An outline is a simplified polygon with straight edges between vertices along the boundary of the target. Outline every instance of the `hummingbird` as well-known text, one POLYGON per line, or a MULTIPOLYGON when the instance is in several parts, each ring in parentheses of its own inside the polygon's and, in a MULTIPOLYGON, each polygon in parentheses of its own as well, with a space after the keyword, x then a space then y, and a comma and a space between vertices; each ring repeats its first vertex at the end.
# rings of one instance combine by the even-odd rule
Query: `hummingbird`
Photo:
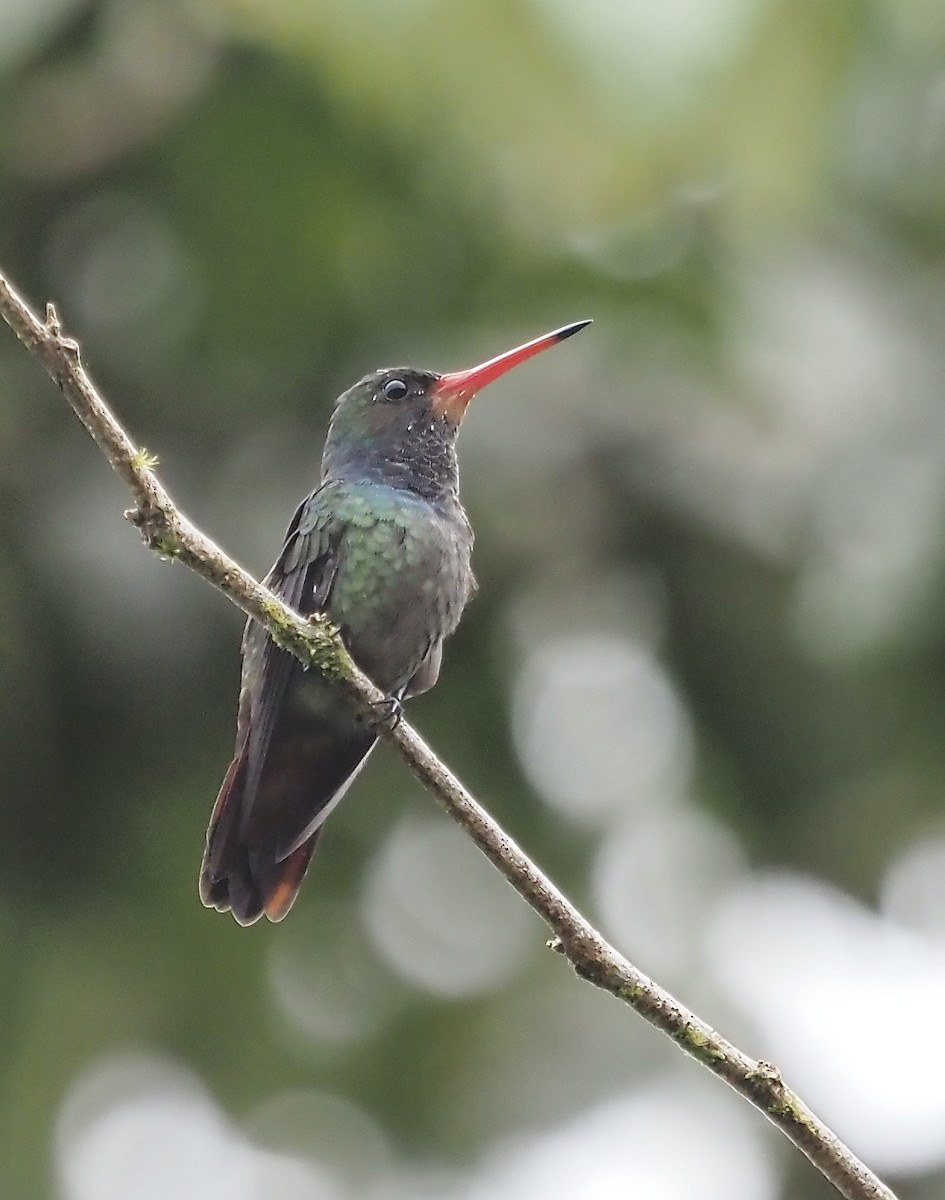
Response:
MULTIPOLYGON (((444 641, 454 632, 476 584, 470 564, 474 535, 458 496, 457 433, 469 401, 482 388, 526 360, 576 333, 591 322, 582 320, 551 332, 467 370, 444 374, 406 367, 382 369, 367 375, 339 397, 329 423, 318 487, 299 505, 288 528, 281 553, 264 582, 300 615, 323 614, 336 626, 352 658, 386 695, 395 714, 403 700, 430 690, 438 678, 444 641)), ((205 906, 232 913, 238 924, 282 920, 293 904, 326 820, 361 770, 378 737, 379 721, 366 718, 333 682, 274 644, 263 627, 251 619, 244 629, 235 751, 211 813, 198 890, 205 906)))

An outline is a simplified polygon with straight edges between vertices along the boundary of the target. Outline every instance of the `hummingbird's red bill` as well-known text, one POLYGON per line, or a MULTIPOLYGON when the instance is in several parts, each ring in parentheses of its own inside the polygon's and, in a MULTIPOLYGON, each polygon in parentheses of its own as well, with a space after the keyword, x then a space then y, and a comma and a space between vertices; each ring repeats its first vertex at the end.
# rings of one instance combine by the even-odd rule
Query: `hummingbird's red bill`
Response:
POLYGON ((544 350, 566 339, 590 324, 591 320, 583 320, 568 325, 534 339, 468 370, 441 375, 431 389, 434 410, 448 415, 457 421, 461 418, 469 402, 478 391, 511 369, 544 350))

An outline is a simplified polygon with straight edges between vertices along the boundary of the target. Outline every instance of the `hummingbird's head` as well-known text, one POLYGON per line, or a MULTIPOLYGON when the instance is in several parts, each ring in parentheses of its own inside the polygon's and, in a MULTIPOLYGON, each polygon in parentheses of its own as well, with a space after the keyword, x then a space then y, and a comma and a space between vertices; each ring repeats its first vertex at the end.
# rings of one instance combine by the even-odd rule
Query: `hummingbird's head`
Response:
POLYGON ((367 375, 340 397, 330 422, 323 459, 323 478, 372 477, 407 488, 430 499, 456 490, 459 483, 454 442, 468 403, 479 390, 515 366, 585 327, 590 321, 581 321, 559 329, 465 371, 443 374, 406 367, 382 369, 367 375))

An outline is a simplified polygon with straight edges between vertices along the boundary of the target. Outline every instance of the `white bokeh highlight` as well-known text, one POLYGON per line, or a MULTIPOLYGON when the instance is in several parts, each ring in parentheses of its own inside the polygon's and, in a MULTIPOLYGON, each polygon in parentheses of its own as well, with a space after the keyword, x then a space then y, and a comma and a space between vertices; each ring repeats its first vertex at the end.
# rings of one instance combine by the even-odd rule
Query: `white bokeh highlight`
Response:
POLYGON ((277 1012, 291 1034, 298 1035, 319 1052, 343 1051, 346 1046, 371 1036, 398 1014, 400 999, 366 935, 358 925, 350 904, 320 898, 315 914, 302 904, 271 942, 268 963, 268 980, 277 1012))
POLYGON ((276 1093, 255 1106, 243 1123, 244 1130, 258 1144, 283 1157, 314 1160, 333 1177, 345 1182, 346 1194, 362 1197, 382 1188, 394 1168, 393 1152, 388 1137, 377 1121, 354 1102, 341 1095, 312 1088, 302 1088, 276 1093))
POLYGON ((945 944, 945 833, 936 837, 921 840, 907 847, 888 867, 880 890, 880 906, 885 915, 906 928, 945 944))
POLYGON ((55 1147, 60 1192, 64 1200, 159 1200, 207 1200, 266 1200, 276 1194, 283 1200, 343 1200, 339 1181, 317 1163, 264 1150, 251 1143, 229 1122, 193 1075, 175 1064, 137 1054, 102 1059, 87 1071, 66 1095, 57 1124, 55 1147))
POLYGON ((830 1123, 852 1148, 868 1155, 871 1167, 882 1172, 917 1173, 945 1166, 945 1043, 934 1035, 934 1026, 945 1007, 945 945, 882 918, 844 893, 820 881, 788 875, 757 875, 733 890, 720 909, 709 938, 709 950, 720 986, 762 1032, 762 1055, 773 1060, 814 1110, 830 1115, 830 1123))
POLYGON ((646 814, 610 831, 601 841, 590 879, 595 908, 607 936, 631 953, 634 961, 650 974, 674 985, 686 981, 701 966, 703 935, 717 902, 744 869, 744 859, 738 839, 731 831, 704 813, 682 804, 646 814))
POLYGON ((366 877, 362 908, 364 922, 378 953, 404 979, 438 996, 457 998, 489 991, 505 983, 524 966, 533 928, 528 910, 469 841, 445 819, 406 819, 395 826, 380 850, 366 877))
POLYGON ((8 2, 0 4, 0 68, 5 70, 20 57, 35 53, 36 49, 55 27, 70 16, 72 11, 79 7, 78 0, 34 0, 30 3, 8 2))
POLYGON ((703 82, 733 56, 751 33, 757 13, 764 8, 764 0, 633 0, 592 0, 579 6, 558 1, 537 6, 545 19, 553 20, 590 81, 596 80, 624 99, 639 98, 639 89, 643 85, 652 96, 678 105, 680 92, 687 96, 690 84, 703 82))
POLYGON ((470 1187, 456 1200, 549 1200, 560 1197, 570 1200, 627 1200, 628 1196, 657 1200, 773 1200, 778 1193, 778 1175, 768 1150, 768 1130, 732 1097, 692 1083, 657 1080, 579 1114, 555 1128, 518 1139, 491 1151, 470 1187))
POLYGON ((877 446, 874 452, 837 467, 818 492, 812 542, 796 587, 791 624, 798 644, 819 661, 830 663, 863 655, 902 636, 903 626, 914 626, 937 594, 942 552, 941 530, 945 519, 945 444, 930 439, 924 446, 916 445, 894 454, 886 445, 877 446))
POLYGON ((685 791, 691 770, 693 748, 688 719, 667 671, 649 648, 614 634, 590 633, 551 639, 528 650, 515 687, 512 730, 521 761, 532 787, 556 810, 576 821, 593 827, 628 812, 664 803, 685 791))

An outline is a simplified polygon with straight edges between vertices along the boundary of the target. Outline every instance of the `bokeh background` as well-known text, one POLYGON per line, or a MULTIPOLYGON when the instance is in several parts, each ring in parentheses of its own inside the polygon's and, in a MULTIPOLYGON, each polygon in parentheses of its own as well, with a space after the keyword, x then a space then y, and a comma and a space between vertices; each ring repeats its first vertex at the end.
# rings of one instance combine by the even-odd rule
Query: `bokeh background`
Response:
MULTIPOLYGON (((591 329, 488 390, 472 406, 461 439, 464 495, 476 526, 480 592, 449 649, 440 684, 410 715, 495 814, 627 954, 751 1053, 772 1060, 851 1145, 913 1200, 945 1195, 945 401, 945 7, 937 0, 820 3, 791 0, 178 0, 8 0, 0 5, 0 263, 36 302, 55 298, 91 369, 187 513, 254 571, 269 567, 296 501, 312 487, 332 398, 367 370, 391 362, 457 370, 567 321, 594 316, 591 329)), ((0 1196, 60 1200, 610 1200, 798 1200, 833 1194, 766 1122, 634 1016, 579 982, 543 945, 545 929, 384 750, 336 815, 291 919, 246 930, 198 905, 195 883, 207 816, 232 746, 241 616, 198 579, 145 553, 121 515, 128 499, 35 362, 0 329, 0 1196)))

